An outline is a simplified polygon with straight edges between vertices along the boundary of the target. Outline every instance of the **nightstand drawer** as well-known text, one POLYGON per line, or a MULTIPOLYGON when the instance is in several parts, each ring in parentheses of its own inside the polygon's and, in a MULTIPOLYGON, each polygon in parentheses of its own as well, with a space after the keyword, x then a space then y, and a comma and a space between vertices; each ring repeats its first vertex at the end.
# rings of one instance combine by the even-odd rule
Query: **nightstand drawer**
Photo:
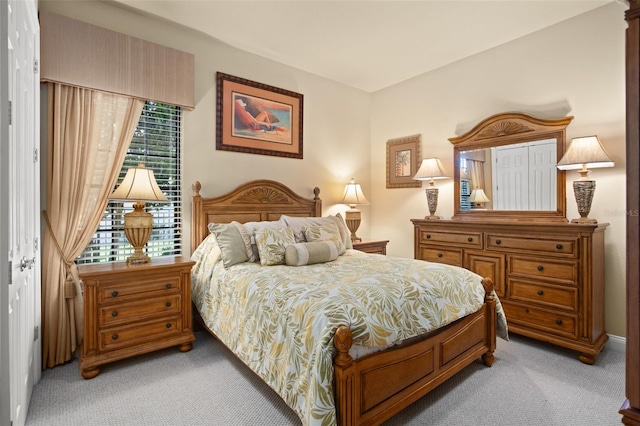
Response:
POLYGON ((100 351, 114 350, 123 347, 127 347, 156 340, 161 337, 164 338, 171 334, 179 334, 182 330, 182 321, 179 316, 177 316, 143 324, 137 324, 130 326, 116 327, 100 331, 100 351))
POLYGON ((528 328, 536 329, 560 336, 568 337, 573 339, 577 338, 577 318, 573 315, 560 313, 549 310, 545 310, 508 303, 502 303, 508 323, 516 325, 522 325, 528 328))
POLYGON ((450 243, 469 247, 478 248, 482 247, 482 242, 481 233, 471 233, 442 232, 426 231, 422 230, 420 233, 420 243, 450 243))
POLYGON ((508 285, 508 296, 511 300, 529 303, 534 303, 552 308, 558 308, 576 312, 578 304, 578 291, 576 287, 557 286, 549 284, 522 281, 518 280, 509 280, 508 285))
POLYGON ((124 299, 128 297, 144 295, 147 298, 152 297, 156 294, 177 293, 181 291, 180 284, 181 282, 179 278, 174 276, 169 276, 137 281, 133 284, 105 285, 100 288, 99 299, 99 303, 106 303, 124 299))
POLYGON ((130 303, 107 306, 100 308, 100 326, 110 326, 127 322, 133 319, 137 321, 142 321, 148 318, 164 314, 174 314, 179 312, 181 299, 180 294, 172 294, 165 297, 154 298, 130 303))
POLYGON ((514 256, 510 256, 508 260, 508 271, 509 275, 515 275, 534 278, 541 278, 576 285, 578 277, 578 264, 575 262, 569 262, 555 261, 550 259, 542 258, 537 259, 533 258, 527 258, 514 256))
POLYGON ((449 264, 456 266, 462 266, 462 250, 428 247, 420 247, 420 259, 426 261, 449 264))

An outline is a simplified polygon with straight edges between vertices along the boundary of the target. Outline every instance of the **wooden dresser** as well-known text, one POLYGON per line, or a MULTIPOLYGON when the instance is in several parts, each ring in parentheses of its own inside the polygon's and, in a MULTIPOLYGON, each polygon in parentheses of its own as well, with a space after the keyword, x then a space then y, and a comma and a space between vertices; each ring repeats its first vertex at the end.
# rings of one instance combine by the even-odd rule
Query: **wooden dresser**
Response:
POLYGON ((173 346, 179 346, 180 351, 185 352, 190 350, 195 337, 192 331, 191 302, 191 268, 194 262, 182 257, 153 258, 149 264, 128 265, 124 262, 83 265, 78 268, 84 284, 84 336, 80 353, 79 368, 83 377, 89 379, 99 374, 101 365, 133 356, 173 346))
POLYGON ((582 362, 593 365, 607 338, 604 328, 604 232, 608 224, 528 223, 520 222, 475 222, 413 219, 414 229, 414 251, 416 259, 462 266, 492 280, 505 311, 510 332, 523 335, 577 351, 582 362))

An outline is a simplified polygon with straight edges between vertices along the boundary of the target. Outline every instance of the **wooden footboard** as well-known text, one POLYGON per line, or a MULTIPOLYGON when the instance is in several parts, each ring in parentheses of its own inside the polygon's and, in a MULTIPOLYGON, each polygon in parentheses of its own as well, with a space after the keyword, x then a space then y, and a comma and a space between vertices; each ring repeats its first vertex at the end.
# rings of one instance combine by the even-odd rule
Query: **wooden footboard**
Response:
POLYGON ((485 303, 480 310, 428 335, 419 341, 400 347, 376 353, 354 360, 348 353, 352 343, 352 335, 347 326, 341 326, 335 331, 334 342, 337 352, 334 362, 335 373, 334 384, 338 424, 342 426, 363 425, 378 425, 403 409, 473 362, 480 355, 485 365, 491 366, 494 359, 493 353, 496 346, 496 302, 492 295, 493 283, 488 279, 484 279, 483 284, 486 291, 485 303))

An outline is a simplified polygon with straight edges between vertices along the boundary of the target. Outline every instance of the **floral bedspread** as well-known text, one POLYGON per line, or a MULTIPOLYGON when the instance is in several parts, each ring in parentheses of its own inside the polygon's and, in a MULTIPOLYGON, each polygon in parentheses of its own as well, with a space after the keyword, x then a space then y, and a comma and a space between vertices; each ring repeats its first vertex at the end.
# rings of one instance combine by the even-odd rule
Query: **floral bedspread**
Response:
MULTIPOLYGON (((279 394, 301 419, 304 425, 332 425, 336 423, 333 395, 333 332, 340 325, 348 325, 352 332, 354 344, 368 347, 387 346, 436 329, 478 310, 483 304, 485 293, 480 276, 464 269, 446 265, 380 255, 371 255, 352 250, 332 262, 299 267, 281 266, 262 266, 258 263, 243 263, 225 269, 220 259, 219 248, 210 242, 211 247, 197 251, 193 257, 197 263, 192 271, 193 300, 206 324, 222 342, 279 394)), ((506 339, 506 321, 498 300, 498 332, 506 339)))

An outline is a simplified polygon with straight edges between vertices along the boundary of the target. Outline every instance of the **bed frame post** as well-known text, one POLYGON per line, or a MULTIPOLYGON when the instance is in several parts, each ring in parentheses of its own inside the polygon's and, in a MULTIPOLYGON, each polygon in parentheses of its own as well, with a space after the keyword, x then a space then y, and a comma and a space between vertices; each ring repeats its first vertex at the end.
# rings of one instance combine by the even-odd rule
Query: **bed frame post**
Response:
POLYGON ((358 411, 356 408, 355 366, 353 358, 348 353, 352 345, 353 341, 352 335, 348 327, 342 325, 338 327, 334 336, 334 345, 337 350, 337 354, 334 360, 335 380, 334 387, 337 421, 338 425, 343 426, 353 426, 357 424, 357 420, 355 416, 358 411))
POLYGON ((200 194, 201 184, 199 181, 195 181, 192 185, 192 189, 193 193, 192 198, 192 207, 191 214, 192 218, 191 223, 191 242, 190 240, 191 254, 195 251, 197 247, 203 240, 205 236, 202 233, 202 227, 204 226, 201 222, 206 219, 206 216, 201 214, 202 208, 202 198, 200 194))
POLYGON ((487 343, 489 350, 481 356, 485 366, 491 367, 494 361, 495 357, 493 354, 496 348, 496 330, 497 326, 496 315, 496 301, 494 295, 494 284, 490 278, 483 278, 482 283, 485 290, 485 300, 487 312, 486 318, 487 320, 487 331, 486 335, 489 336, 487 343))

